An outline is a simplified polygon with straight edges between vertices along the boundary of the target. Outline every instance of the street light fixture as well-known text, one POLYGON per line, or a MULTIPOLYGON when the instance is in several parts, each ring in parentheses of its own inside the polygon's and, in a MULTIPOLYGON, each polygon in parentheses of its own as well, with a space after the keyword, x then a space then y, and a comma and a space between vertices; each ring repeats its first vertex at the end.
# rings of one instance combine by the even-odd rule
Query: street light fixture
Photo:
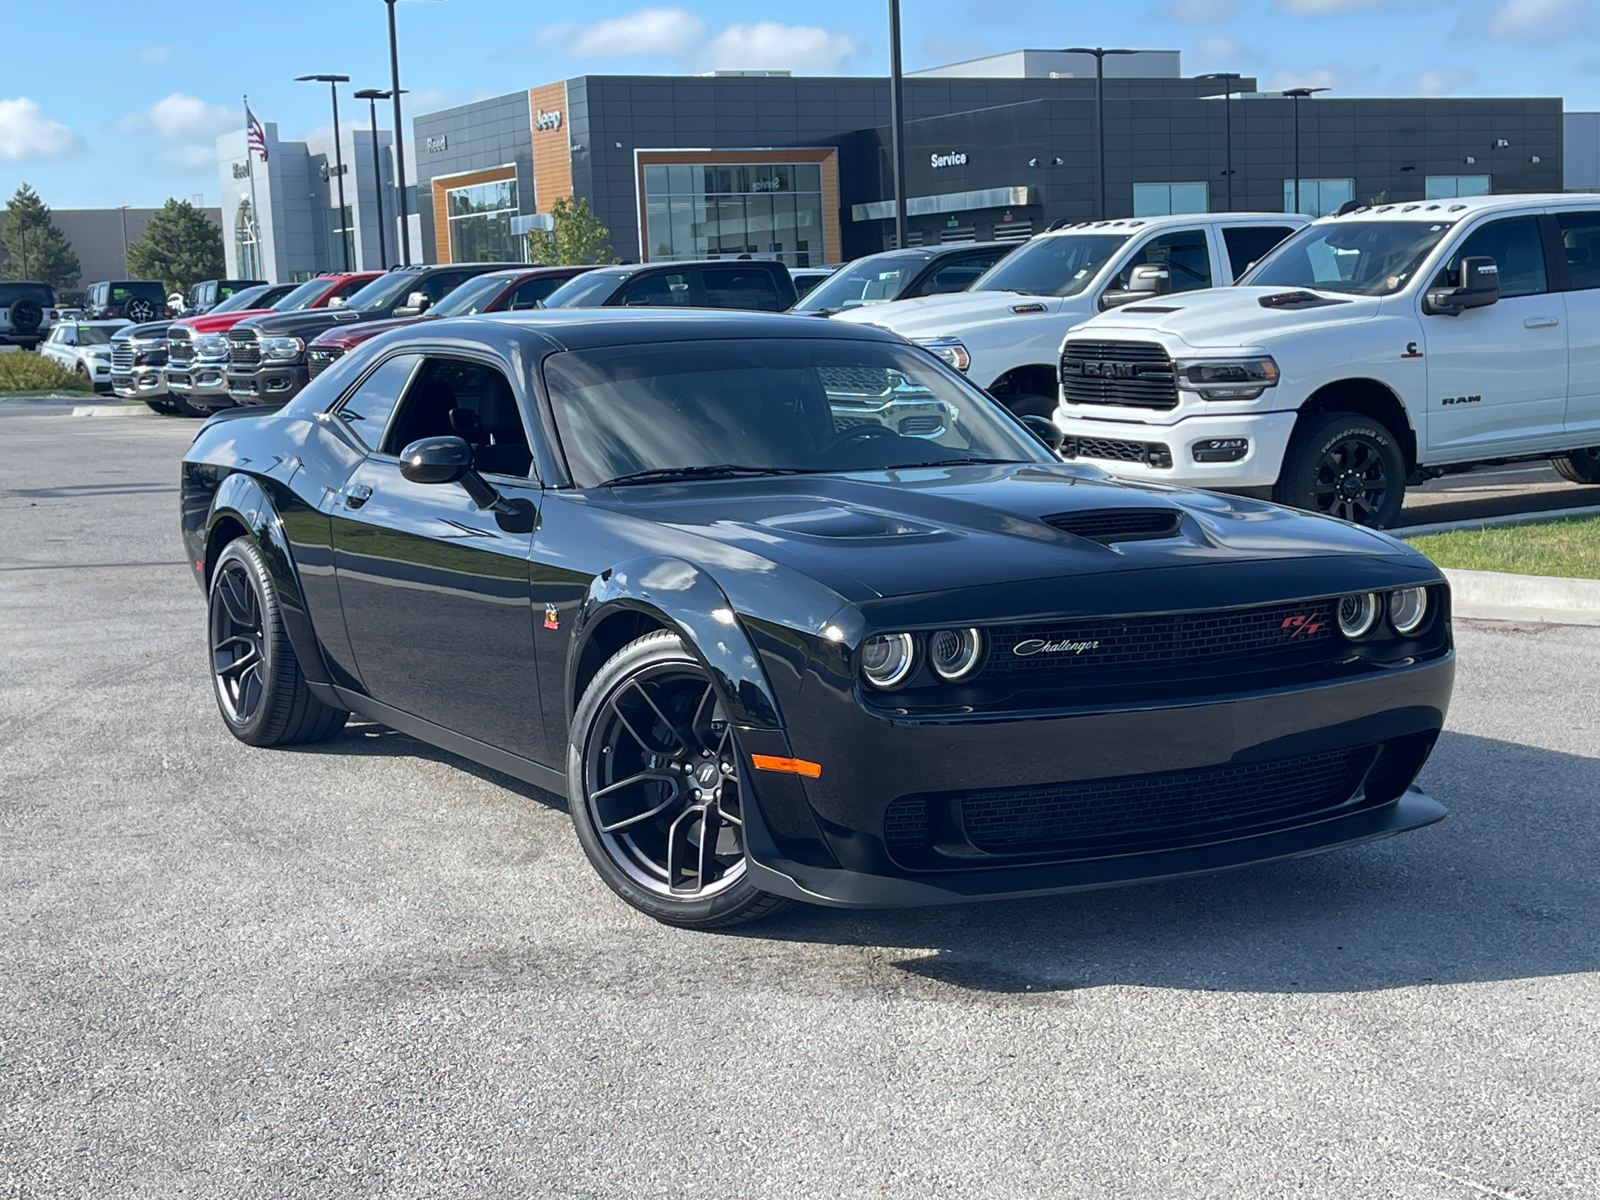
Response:
POLYGON ((383 0, 386 6, 391 70, 391 91, 393 107, 394 146, 398 195, 400 236, 403 265, 411 266, 411 245, 409 235, 407 188, 404 159, 403 123, 400 98, 404 91, 400 86, 395 9, 397 0, 383 0))
POLYGON ((890 116, 896 249, 905 249, 907 241, 905 183, 903 91, 901 48, 900 0, 889 0, 890 66, 890 116))
POLYGON ((335 148, 335 168, 337 183, 342 262, 344 271, 348 273, 352 269, 349 242, 349 223, 347 219, 343 183, 344 168, 343 164, 337 101, 337 84, 350 81, 348 76, 326 74, 296 77, 296 81, 303 82, 311 81, 329 83, 332 99, 333 129, 335 148))
POLYGON ((356 99, 366 98, 369 102, 378 240, 379 264, 381 269, 388 269, 382 197, 382 176, 376 117, 376 100, 391 98, 391 93, 386 90, 368 88, 353 92, 356 99))
POLYGON ((1130 49, 1115 49, 1076 47, 1067 49, 1065 53, 1087 54, 1094 55, 1096 62, 1095 90, 1098 160, 1098 217, 1103 219, 1107 216, 1104 113, 1103 72, 1103 60, 1106 55, 1127 55, 1137 53, 1130 49))
POLYGON ((1225 126, 1227 197, 1228 211, 1234 211, 1233 178, 1234 172, 1231 149, 1231 94, 1234 89, 1233 82, 1241 79, 1240 74, 1229 72, 1216 72, 1196 77, 1205 81, 1223 81, 1225 89, 1225 126))
POLYGON ((1297 214, 1302 211, 1301 200, 1300 131, 1298 115, 1298 106, 1300 99, 1309 98, 1312 94, 1331 90, 1327 87, 1297 87, 1283 90, 1282 94, 1293 99, 1294 147, 1294 207, 1297 214))

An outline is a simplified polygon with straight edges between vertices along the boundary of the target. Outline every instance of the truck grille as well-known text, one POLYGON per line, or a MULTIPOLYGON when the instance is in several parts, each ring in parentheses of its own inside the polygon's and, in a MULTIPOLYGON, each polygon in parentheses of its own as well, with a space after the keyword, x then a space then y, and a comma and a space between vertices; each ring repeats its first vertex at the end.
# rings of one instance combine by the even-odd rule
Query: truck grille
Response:
POLYGON ((134 351, 129 339, 113 340, 111 348, 112 371, 124 374, 130 373, 134 364, 134 351))
POLYGON ((260 344, 255 331, 235 329, 228 332, 229 360, 230 365, 251 366, 259 364, 261 360, 260 344))
POLYGON ((182 328, 173 328, 168 335, 168 361, 171 366, 187 367, 193 361, 194 349, 190 331, 182 328))
POLYGON ((1157 469, 1171 469, 1173 465, 1170 447, 1167 443, 1088 437, 1067 437, 1063 442, 1059 452, 1063 458, 1069 460, 1078 458, 1114 462, 1138 463, 1157 469))
POLYGON ((1176 379, 1171 359, 1161 345, 1141 342, 1072 340, 1066 344, 1060 364, 1060 373, 1067 401, 1074 404, 1123 406, 1162 410, 1174 409, 1178 402, 1176 379))
POLYGON ((342 348, 334 347, 311 347, 306 350, 309 377, 314 378, 345 353, 342 348))

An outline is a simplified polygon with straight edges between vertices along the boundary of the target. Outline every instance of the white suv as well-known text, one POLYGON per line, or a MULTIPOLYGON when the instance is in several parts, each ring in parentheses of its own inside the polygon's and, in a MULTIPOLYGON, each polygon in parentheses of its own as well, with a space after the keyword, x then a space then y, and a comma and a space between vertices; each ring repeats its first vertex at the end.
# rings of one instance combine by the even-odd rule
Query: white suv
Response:
POLYGON ((1125 476, 1196 486, 1266 493, 1278 501, 1383 528, 1399 514, 1405 487, 1458 464, 1545 456, 1573 482, 1600 483, 1600 196, 1517 195, 1364 206, 1315 222, 1280 245, 1235 287, 1191 296, 1163 295, 1098 316, 1073 329, 1061 346, 1061 402, 1055 413, 1065 456, 1094 460, 1125 476))
POLYGON ((1227 285, 1284 238, 1309 220, 1296 214, 1235 213, 1174 215, 1085 222, 1036 236, 999 261, 965 291, 847 310, 832 319, 878 325, 923 345, 966 374, 1018 415, 1048 416, 1056 406, 1059 347, 1067 330, 1096 312, 1149 294, 1147 289, 1160 283, 1176 293, 1227 285))

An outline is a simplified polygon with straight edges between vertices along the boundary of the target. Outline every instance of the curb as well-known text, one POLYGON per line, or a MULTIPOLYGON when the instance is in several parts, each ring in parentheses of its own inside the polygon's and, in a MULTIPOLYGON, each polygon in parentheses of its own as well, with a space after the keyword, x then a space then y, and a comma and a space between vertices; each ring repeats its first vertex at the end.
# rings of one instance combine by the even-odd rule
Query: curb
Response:
POLYGON ((1451 587, 1452 609, 1455 616, 1462 618, 1600 626, 1600 580, 1536 576, 1445 568, 1443 572, 1451 587))
POLYGON ((136 402, 131 404, 111 403, 76 405, 70 414, 75 417, 153 417, 159 415, 142 402, 136 402))
POLYGON ((1459 531, 1538 523, 1567 518, 1578 518, 1600 515, 1600 505, 1569 508, 1462 520, 1458 521, 1392 528, 1385 531, 1392 536, 1403 539, 1459 531))

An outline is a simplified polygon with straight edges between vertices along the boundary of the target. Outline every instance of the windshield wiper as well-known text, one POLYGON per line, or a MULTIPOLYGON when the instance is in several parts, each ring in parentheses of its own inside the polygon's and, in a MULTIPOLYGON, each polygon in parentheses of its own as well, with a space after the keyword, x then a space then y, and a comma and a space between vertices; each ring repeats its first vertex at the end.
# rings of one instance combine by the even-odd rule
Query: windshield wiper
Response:
POLYGON ((1002 458, 993 458, 975 457, 906 463, 897 463, 882 467, 854 468, 850 470, 897 470, 928 467, 940 467, 981 464, 1003 464, 1026 465, 1028 460, 1018 460, 1002 458))
POLYGON ((806 469, 796 468, 754 467, 731 464, 650 469, 621 475, 604 481, 600 486, 610 486, 663 481, 734 477, 752 477, 799 474, 808 473, 806 469))

